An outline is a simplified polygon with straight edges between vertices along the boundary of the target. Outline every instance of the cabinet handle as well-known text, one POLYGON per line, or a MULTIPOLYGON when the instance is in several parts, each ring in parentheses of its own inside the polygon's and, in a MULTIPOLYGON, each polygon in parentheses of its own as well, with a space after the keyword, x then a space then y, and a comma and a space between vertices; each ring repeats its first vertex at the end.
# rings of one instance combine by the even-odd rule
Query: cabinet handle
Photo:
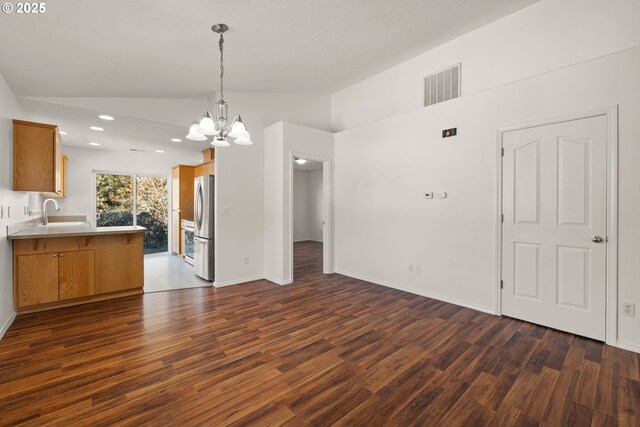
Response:
POLYGON ((64 253, 60 253, 59 255, 60 257, 64 257, 65 254, 64 253))
POLYGON ((53 258, 55 258, 59 255, 55 254, 52 254, 51 257, 53 258))

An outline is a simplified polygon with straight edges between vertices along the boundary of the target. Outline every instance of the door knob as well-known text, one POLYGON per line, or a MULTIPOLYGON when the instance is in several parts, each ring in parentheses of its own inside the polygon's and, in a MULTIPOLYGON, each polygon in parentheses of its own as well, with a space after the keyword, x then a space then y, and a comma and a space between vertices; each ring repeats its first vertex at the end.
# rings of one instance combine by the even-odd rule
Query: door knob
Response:
POLYGON ((591 240, 592 242, 597 243, 601 243, 603 240, 604 239, 600 236, 596 235, 591 238, 591 240))

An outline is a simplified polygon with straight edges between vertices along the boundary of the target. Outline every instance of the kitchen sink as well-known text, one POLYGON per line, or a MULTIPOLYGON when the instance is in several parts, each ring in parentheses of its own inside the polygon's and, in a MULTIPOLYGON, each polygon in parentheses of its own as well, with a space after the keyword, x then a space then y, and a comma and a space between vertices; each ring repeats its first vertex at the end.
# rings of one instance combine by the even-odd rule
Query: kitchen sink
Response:
POLYGON ((80 221, 71 221, 67 222, 51 222, 46 225, 42 224, 38 224, 37 227, 55 228, 62 227, 87 227, 90 225, 86 222, 80 221))

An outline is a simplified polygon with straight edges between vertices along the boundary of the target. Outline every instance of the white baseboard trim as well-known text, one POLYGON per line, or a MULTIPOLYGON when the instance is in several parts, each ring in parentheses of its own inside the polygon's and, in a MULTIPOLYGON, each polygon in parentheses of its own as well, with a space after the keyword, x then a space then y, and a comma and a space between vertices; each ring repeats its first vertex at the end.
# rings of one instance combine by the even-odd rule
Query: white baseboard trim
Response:
POLYGON ((240 284, 254 281, 263 279, 264 277, 261 275, 253 275, 255 276, 250 276, 242 278, 229 280, 227 281, 222 282, 214 281, 213 283, 214 287, 218 288, 240 284))
POLYGON ((453 304, 485 313, 494 315, 498 315, 494 309, 475 305, 470 303, 438 294, 417 289, 409 287, 402 286, 366 276, 345 271, 340 269, 336 269, 336 273, 362 280, 383 286, 422 296, 453 304))
POLYGON ((633 343, 631 343, 626 341, 618 340, 615 345, 617 347, 626 350, 638 353, 640 353, 640 345, 633 343))
POLYGON ((265 275, 263 278, 276 284, 281 285, 287 285, 292 283, 292 281, 290 279, 289 281, 283 280, 278 279, 271 276, 265 275))
POLYGON ((16 315, 16 311, 14 310, 6 321, 4 325, 0 329, 0 339, 2 339, 2 338, 11 325, 15 319, 16 315))

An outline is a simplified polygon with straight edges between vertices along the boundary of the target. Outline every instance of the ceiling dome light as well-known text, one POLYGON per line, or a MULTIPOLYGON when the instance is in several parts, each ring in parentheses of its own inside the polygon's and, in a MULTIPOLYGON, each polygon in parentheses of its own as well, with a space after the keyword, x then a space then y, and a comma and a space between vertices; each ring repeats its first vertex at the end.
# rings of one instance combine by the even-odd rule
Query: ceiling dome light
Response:
POLYGON ((216 147, 228 147, 230 144, 224 137, 220 136, 216 136, 210 144, 216 147))
POLYGON ((178 138, 172 138, 171 141, 174 142, 178 142, 176 143, 182 142, 182 140, 178 138))
POLYGON ((196 132, 199 127, 200 120, 196 118, 190 128, 188 135, 186 135, 186 138, 193 141, 206 141, 207 139, 203 134, 196 132))
POLYGON ((90 129, 96 131, 104 131, 104 129, 100 127, 95 126, 91 126, 90 129))
POLYGON ((62 135, 68 135, 68 132, 64 131, 60 131, 58 132, 62 135))
POLYGON ((200 121, 200 125, 196 132, 206 135, 215 135, 217 132, 215 124, 211 115, 207 110, 203 117, 200 121))
POLYGON ((163 153, 166 151, 162 150, 156 150, 156 153, 163 153))
POLYGON ((297 159, 296 157, 295 162, 300 165, 304 165, 307 161, 306 159, 298 158, 297 159))
POLYGON ((99 146, 102 144, 95 142, 90 142, 89 145, 95 146, 99 146))
POLYGON ((112 121, 114 120, 114 117, 107 115, 99 115, 98 117, 103 120, 112 121))

